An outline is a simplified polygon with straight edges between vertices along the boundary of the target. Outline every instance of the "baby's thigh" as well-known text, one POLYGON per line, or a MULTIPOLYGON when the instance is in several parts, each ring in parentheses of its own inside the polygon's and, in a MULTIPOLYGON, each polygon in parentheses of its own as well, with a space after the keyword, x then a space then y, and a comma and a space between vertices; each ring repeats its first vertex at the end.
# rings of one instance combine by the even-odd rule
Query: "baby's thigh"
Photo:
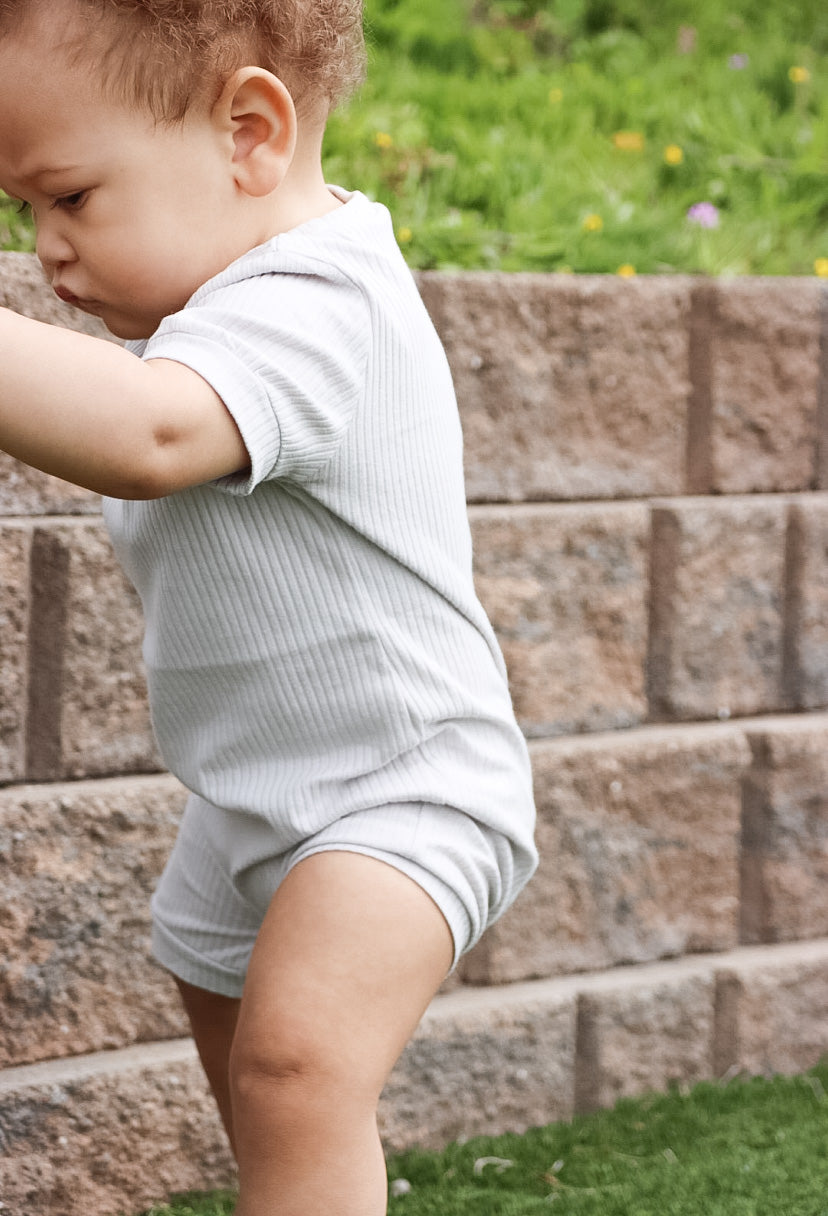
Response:
POLYGON ((304 858, 290 870, 273 897, 254 947, 243 994, 233 1052, 235 1067, 320 1081, 328 1090, 360 1094, 366 1105, 374 1105, 390 1070, 452 964, 455 943, 448 923, 433 899, 416 882, 391 865, 359 852, 324 850, 304 858))

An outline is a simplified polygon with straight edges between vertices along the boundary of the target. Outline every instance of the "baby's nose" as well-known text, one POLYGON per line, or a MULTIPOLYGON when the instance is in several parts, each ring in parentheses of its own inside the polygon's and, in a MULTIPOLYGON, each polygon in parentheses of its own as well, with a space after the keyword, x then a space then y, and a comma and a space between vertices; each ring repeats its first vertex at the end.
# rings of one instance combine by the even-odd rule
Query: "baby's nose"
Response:
POLYGON ((68 240, 47 223, 41 223, 37 225, 35 249, 37 256, 49 276, 53 277, 55 272, 64 264, 76 260, 74 251, 68 240))

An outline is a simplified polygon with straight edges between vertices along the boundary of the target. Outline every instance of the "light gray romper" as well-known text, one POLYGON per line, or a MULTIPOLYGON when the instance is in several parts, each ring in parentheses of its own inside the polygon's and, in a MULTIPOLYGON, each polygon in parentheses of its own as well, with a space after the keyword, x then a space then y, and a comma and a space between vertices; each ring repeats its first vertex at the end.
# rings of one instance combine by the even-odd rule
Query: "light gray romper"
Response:
POLYGON ((105 515, 118 555, 142 598, 146 621, 144 651, 155 731, 165 763, 192 792, 172 857, 153 901, 155 950, 163 963, 189 983, 239 996, 253 942, 273 891, 291 866, 320 849, 345 848, 379 857, 413 877, 437 901, 455 935, 455 960, 513 900, 535 868, 534 813, 527 749, 512 712, 500 650, 473 588, 459 420, 446 357, 395 241, 388 212, 361 195, 335 191, 347 204, 253 250, 199 289, 183 311, 166 319, 151 340, 130 346, 142 358, 168 358, 190 366, 215 388, 238 425, 250 456, 251 472, 152 501, 105 500, 105 515))

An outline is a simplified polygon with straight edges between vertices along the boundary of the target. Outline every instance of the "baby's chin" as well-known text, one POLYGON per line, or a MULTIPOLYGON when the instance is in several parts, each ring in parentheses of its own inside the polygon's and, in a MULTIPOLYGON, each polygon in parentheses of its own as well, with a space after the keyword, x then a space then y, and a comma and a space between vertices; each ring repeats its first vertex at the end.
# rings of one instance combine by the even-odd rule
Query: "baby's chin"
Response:
POLYGON ((123 341, 137 341, 149 339, 155 333, 164 317, 143 318, 131 317, 114 310, 103 308, 95 313, 103 322, 110 334, 123 341))
POLYGON ((123 341, 135 341, 148 340, 156 330, 154 329, 146 329, 142 327, 135 327, 125 323, 121 324, 115 322, 103 321, 108 332, 114 337, 123 341))

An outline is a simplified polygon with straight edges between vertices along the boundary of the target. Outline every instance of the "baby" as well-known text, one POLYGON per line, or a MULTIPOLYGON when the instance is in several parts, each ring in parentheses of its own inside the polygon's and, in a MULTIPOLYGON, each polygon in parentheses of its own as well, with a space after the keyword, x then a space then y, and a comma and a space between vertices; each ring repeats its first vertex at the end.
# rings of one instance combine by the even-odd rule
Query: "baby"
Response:
POLYGON ((324 180, 320 150, 328 112, 360 80, 363 58, 360 0, 0 0, 0 187, 33 209, 39 258, 59 298, 99 317, 126 346, 52 328, 0 309, 0 448, 37 467, 100 492, 115 549, 141 597, 146 619, 145 656, 154 726, 164 761, 191 791, 178 839, 153 901, 155 953, 176 978, 240 1171, 239 1216, 378 1216, 386 1210, 386 1182, 375 1109, 387 1075, 445 975, 519 892, 536 866, 528 753, 512 713, 501 655, 473 589, 458 415, 446 359, 397 246, 386 209, 324 180))

